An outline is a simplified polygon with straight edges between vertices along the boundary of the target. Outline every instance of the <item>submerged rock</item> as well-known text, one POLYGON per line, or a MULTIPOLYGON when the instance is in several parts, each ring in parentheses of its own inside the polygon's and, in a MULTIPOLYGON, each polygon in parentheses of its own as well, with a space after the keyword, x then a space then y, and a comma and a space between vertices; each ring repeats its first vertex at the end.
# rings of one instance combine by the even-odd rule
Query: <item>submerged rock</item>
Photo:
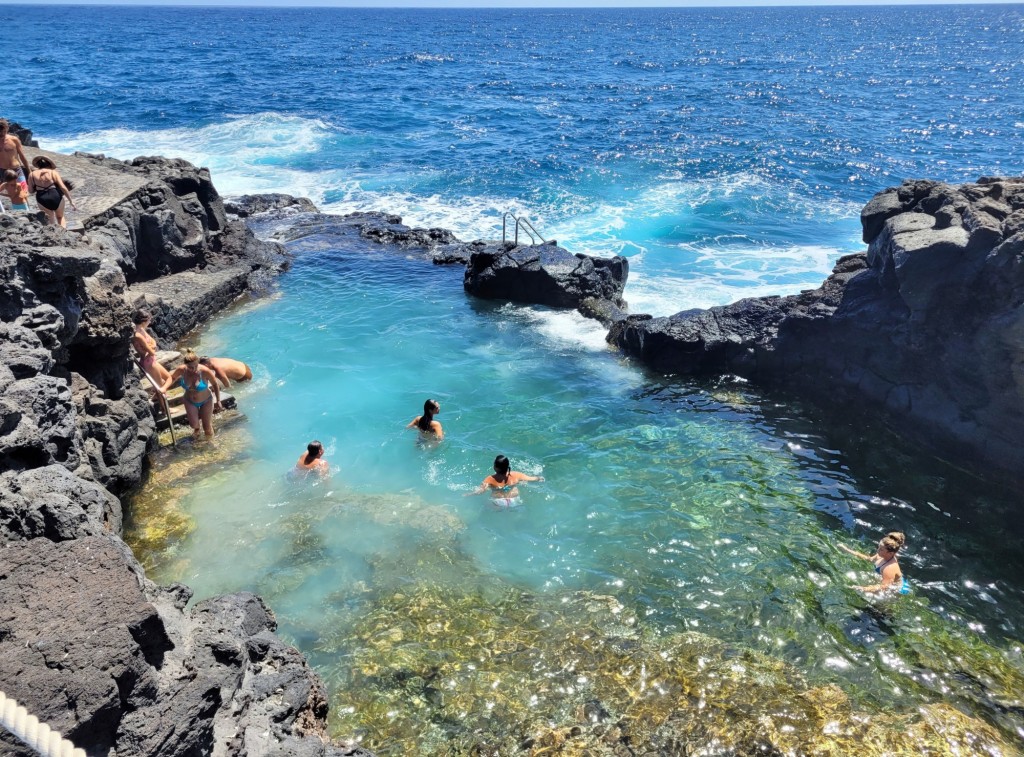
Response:
POLYGON ((861 214, 867 253, 842 258, 820 288, 789 297, 752 298, 727 306, 678 313, 665 319, 634 315, 613 324, 608 340, 655 369, 670 373, 699 374, 733 373, 768 384, 782 385, 827 406, 854 402, 895 419, 903 432, 959 465, 989 472, 1010 481, 1024 481, 1024 182, 1020 179, 982 178, 978 183, 955 186, 930 181, 909 181, 878 194, 861 214))

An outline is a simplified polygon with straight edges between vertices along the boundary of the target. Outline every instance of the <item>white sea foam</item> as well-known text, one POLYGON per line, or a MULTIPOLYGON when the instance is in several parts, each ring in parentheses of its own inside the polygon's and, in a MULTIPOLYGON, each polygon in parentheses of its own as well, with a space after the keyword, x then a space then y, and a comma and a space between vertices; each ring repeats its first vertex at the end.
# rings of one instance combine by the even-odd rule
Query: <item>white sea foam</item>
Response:
POLYGON ((567 348, 575 350, 598 352, 605 351, 609 348, 604 338, 608 330, 597 321, 585 317, 574 311, 558 311, 539 308, 526 307, 517 309, 519 313, 530 322, 534 328, 553 344, 563 349, 567 348))
MULTIPOLYGON (((823 227, 834 220, 856 218, 860 208, 854 203, 824 200, 797 187, 780 186, 752 171, 696 180, 665 173, 656 186, 599 200, 580 190, 565 190, 540 203, 496 194, 427 194, 392 189, 400 183, 393 174, 359 173, 340 168, 322 168, 317 156, 351 139, 362 139, 322 120, 267 112, 234 117, 202 127, 146 131, 115 129, 91 132, 60 140, 46 140, 55 150, 99 152, 123 159, 155 154, 182 158, 211 169, 220 192, 226 196, 262 192, 279 192, 309 197, 327 213, 383 211, 401 214, 408 225, 449 228, 463 240, 501 238, 501 218, 506 211, 527 217, 546 238, 556 238, 565 248, 598 256, 625 255, 631 258, 631 272, 626 294, 631 311, 663 316, 693 307, 705 307, 763 294, 789 294, 819 283, 839 255, 857 248, 852 238, 850 248, 784 244, 777 240, 751 238, 760 217, 774 222, 774 235, 785 235, 783 216, 822 220, 823 227), (736 234, 699 238, 701 234, 715 234, 724 214, 743 217, 736 234)), ((595 336, 574 334, 573 339, 593 350, 599 344, 595 336)), ((431 169, 423 169, 408 177, 410 187, 423 182, 431 169)), ((549 325, 554 340, 559 329, 549 325)))

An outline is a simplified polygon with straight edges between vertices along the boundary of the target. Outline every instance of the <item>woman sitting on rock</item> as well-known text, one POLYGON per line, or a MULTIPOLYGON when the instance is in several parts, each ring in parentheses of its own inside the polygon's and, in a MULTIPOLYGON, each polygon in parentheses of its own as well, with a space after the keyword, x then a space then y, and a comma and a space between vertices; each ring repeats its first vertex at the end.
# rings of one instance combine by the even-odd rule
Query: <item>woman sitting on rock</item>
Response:
POLYGON ((160 389, 165 393, 177 382, 184 390, 184 404, 189 424, 192 428, 194 438, 198 438, 201 430, 205 433, 207 439, 213 438, 212 416, 214 411, 222 409, 218 382, 212 370, 199 364, 199 357, 193 350, 187 349, 182 352, 185 363, 174 370, 160 389))
POLYGON ((48 222, 66 228, 66 223, 64 215, 64 207, 65 197, 70 203, 72 208, 77 210, 69 189, 56 169, 55 163, 48 157, 39 154, 32 161, 32 165, 36 168, 28 175, 27 182, 29 191, 35 193, 37 205, 43 210, 48 222))
POLYGON ((146 309, 137 309, 133 315, 132 319, 135 329, 131 342, 139 357, 139 361, 143 369, 153 380, 157 387, 162 387, 171 375, 156 358, 157 342, 150 334, 148 330, 151 320, 151 314, 146 309))

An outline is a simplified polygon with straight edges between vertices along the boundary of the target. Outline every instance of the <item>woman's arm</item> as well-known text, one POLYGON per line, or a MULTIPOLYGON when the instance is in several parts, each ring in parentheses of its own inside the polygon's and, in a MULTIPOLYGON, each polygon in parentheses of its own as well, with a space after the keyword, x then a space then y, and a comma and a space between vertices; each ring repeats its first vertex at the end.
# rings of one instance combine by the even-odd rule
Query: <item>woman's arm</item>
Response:
POLYGON ((432 421, 431 426, 439 441, 443 440, 444 436, 442 426, 440 422, 436 421, 432 421))
POLYGON ((883 568, 880 583, 872 585, 859 587, 858 588, 866 593, 880 593, 888 589, 895 583, 897 575, 899 575, 899 570, 897 564, 893 563, 883 568))
POLYGON ((209 378, 208 382, 215 398, 214 407, 221 406, 220 387, 218 382, 216 373, 208 367, 200 365, 199 368, 201 376, 204 372, 209 378))
POLYGON ((486 478, 480 486, 474 490, 466 493, 464 496, 471 496, 480 494, 486 492, 490 487, 491 477, 486 478))
POLYGON ((26 182, 28 189, 30 193, 35 193, 35 182, 33 177, 35 172, 33 171, 26 176, 26 182))
POLYGON ((68 200, 73 209, 77 210, 74 200, 71 195, 70 191, 64 183, 58 171, 53 171, 53 177, 59 189, 68 200))
POLYGON ((852 549, 842 544, 837 544, 838 548, 854 556, 870 561, 873 558, 870 556, 852 549))
POLYGON ((421 417, 421 416, 416 416, 406 427, 406 429, 416 427, 421 417))
POLYGON ((160 389, 161 393, 166 393, 174 383, 180 379, 183 370, 180 366, 173 371, 160 389))
POLYGON ((532 476, 519 472, 514 472, 515 480, 513 483, 517 483, 523 481, 527 481, 544 482, 545 480, 543 476, 532 476))

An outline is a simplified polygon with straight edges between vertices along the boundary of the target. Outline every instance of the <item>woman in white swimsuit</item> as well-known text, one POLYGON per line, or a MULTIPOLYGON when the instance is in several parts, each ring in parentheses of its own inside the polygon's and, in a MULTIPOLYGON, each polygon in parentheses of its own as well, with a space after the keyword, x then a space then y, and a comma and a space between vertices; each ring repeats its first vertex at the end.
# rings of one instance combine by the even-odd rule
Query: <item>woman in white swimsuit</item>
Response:
POLYGON ((510 462, 506 456, 498 454, 494 462, 494 474, 487 477, 477 489, 465 495, 470 496, 490 491, 493 505, 500 508, 511 508, 520 505, 518 483, 532 481, 542 482, 546 479, 541 476, 537 477, 511 470, 510 462))

